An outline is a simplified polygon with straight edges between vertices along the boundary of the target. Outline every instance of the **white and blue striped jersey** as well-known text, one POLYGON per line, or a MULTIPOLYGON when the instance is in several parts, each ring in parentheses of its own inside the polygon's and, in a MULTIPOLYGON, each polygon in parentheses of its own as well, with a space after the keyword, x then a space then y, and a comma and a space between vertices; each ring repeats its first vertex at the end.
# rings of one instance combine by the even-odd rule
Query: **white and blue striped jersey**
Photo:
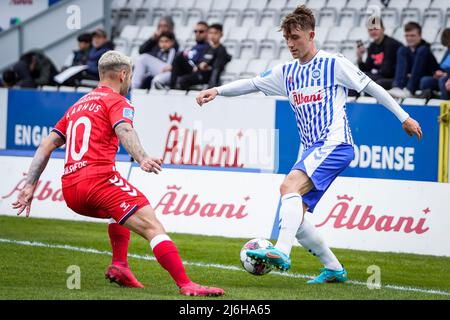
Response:
POLYGON ((309 62, 303 64, 297 59, 278 65, 251 80, 256 88, 267 95, 276 95, 287 96, 295 115, 303 149, 307 149, 317 142, 324 141, 339 143, 353 144, 353 140, 347 117, 345 105, 349 88, 361 92, 371 80, 361 71, 342 55, 328 53, 320 49, 309 62))

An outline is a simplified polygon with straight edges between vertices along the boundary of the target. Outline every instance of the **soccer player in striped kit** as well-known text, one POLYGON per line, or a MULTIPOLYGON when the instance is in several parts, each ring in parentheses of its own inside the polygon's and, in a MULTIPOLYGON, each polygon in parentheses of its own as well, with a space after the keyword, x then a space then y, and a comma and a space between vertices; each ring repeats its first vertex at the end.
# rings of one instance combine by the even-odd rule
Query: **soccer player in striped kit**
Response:
POLYGON ((290 253, 295 239, 318 258, 324 266, 319 275, 307 283, 344 282, 348 279, 347 271, 328 247, 313 225, 303 218, 306 211, 313 212, 316 205, 334 180, 350 163, 354 157, 353 140, 346 114, 345 107, 348 89, 363 91, 374 97, 398 118, 407 134, 421 139, 422 135, 420 125, 405 112, 385 90, 370 79, 341 54, 333 54, 317 49, 314 44, 315 19, 311 10, 302 4, 282 20, 281 30, 294 59, 286 63, 277 66, 252 79, 241 79, 219 87, 201 91, 197 97, 197 103, 201 106, 219 96, 236 96, 261 91, 267 95, 287 96, 296 118, 303 149, 302 157, 294 166, 281 185, 280 232, 276 245, 272 248, 247 251, 247 255, 258 260, 265 261, 282 270, 287 270, 291 267, 290 253))

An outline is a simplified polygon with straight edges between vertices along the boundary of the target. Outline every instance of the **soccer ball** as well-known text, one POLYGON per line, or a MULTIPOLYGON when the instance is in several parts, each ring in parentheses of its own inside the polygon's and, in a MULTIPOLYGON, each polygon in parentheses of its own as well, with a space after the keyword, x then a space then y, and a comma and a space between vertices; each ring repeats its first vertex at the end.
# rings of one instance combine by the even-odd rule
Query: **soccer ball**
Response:
POLYGON ((258 262, 255 260, 247 256, 246 253, 248 250, 261 249, 265 249, 269 247, 273 247, 273 245, 270 241, 263 239, 256 238, 248 241, 249 242, 245 243, 240 252, 240 260, 242 265, 245 270, 251 274, 256 275, 264 275, 268 273, 273 270, 273 266, 262 262, 258 262))

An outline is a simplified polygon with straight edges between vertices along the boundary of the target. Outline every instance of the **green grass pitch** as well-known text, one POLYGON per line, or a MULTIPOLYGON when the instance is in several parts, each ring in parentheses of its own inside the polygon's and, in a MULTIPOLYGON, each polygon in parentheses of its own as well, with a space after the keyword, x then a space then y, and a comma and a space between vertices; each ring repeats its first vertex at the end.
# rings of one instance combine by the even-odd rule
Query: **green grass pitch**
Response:
MULTIPOLYGON (((271 300, 335 299, 450 299, 450 258, 392 253, 383 253, 336 249, 335 253, 348 270, 350 281, 344 284, 307 285, 308 276, 316 275, 321 266, 318 260, 301 247, 294 247, 292 255, 292 270, 283 274, 274 272, 260 277, 250 275, 241 268, 239 260, 239 250, 248 239, 235 239, 182 234, 169 234, 179 249, 191 279, 202 284, 223 287, 227 294, 222 298, 208 298, 215 299, 271 300), (369 289, 366 284, 368 277, 367 268, 371 265, 377 265, 381 271, 381 289, 369 289)), ((178 294, 178 290, 166 271, 154 260, 148 242, 134 234, 130 242, 129 261, 132 269, 140 281, 145 285, 146 289, 127 289, 108 282, 103 275, 110 261, 110 247, 106 224, 44 219, 0 216, 0 299, 192 299, 201 300, 206 298, 184 297, 178 294), (81 289, 68 290, 66 283, 69 276, 66 269, 72 265, 79 266, 81 271, 81 289)))

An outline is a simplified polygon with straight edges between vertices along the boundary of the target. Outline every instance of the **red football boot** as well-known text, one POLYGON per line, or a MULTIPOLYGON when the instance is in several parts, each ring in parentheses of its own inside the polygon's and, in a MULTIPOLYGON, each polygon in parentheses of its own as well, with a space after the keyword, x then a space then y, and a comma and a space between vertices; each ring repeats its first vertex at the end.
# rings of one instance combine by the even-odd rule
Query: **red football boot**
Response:
POLYGON ((224 290, 219 288, 209 287, 200 285, 193 282, 191 282, 187 284, 180 288, 180 294, 188 296, 220 296, 224 295, 224 290))
POLYGON ((131 271, 130 268, 122 266, 116 265, 110 265, 107 270, 105 274, 105 278, 110 280, 110 282, 114 282, 123 287, 134 288, 145 288, 135 277, 131 271))

